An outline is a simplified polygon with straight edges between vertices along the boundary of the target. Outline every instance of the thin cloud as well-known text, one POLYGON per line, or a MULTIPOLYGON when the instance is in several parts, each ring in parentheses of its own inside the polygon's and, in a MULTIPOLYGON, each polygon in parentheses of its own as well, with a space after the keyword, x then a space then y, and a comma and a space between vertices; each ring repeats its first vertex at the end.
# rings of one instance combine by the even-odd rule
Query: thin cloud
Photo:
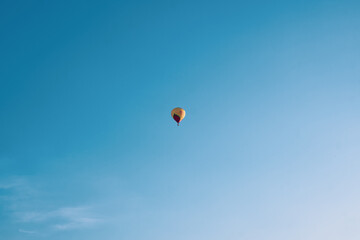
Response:
POLYGON ((36 234, 36 231, 32 231, 20 229, 18 229, 19 232, 27 234, 36 234))
POLYGON ((19 177, 13 177, 8 179, 4 181, 1 181, 0 184, 0 189, 13 189, 24 185, 26 182, 23 178, 19 177))
POLYGON ((10 189, 17 186, 17 184, 13 183, 7 183, 9 184, 4 183, 0 183, 0 189, 10 189))
POLYGON ((49 213, 45 212, 15 212, 14 214, 18 220, 18 221, 23 222, 41 222, 46 220, 50 218, 50 217, 49 213))
POLYGON ((58 230, 68 230, 75 229, 88 228, 93 226, 101 222, 101 220, 100 219, 92 218, 78 218, 76 219, 72 219, 72 221, 68 223, 64 224, 58 224, 54 225, 54 228, 58 230))
MULTIPOLYGON (((54 210, 46 210, 42 211, 39 207, 39 202, 41 202, 45 208, 47 204, 42 201, 40 196, 44 195, 32 184, 24 178, 18 177, 12 177, 4 181, 0 181, 0 190, 2 190, 0 200, 3 204, 9 215, 15 222, 25 224, 31 224, 31 226, 42 230, 40 231, 62 231, 75 229, 90 228, 104 221, 93 214, 93 208, 89 206, 61 207, 54 210), (34 209, 38 209, 35 212, 34 209)), ((30 230, 25 230, 21 228, 18 231, 25 234, 34 234, 37 232, 30 230)))
POLYGON ((42 212, 28 212, 18 213, 18 219, 23 222, 32 223, 38 223, 51 222, 51 228, 58 230, 68 230, 75 229, 88 228, 93 226, 103 221, 99 218, 93 217, 93 215, 90 211, 90 207, 67 207, 65 208, 60 208, 54 211, 42 212), (52 223, 56 222, 56 224, 52 223))

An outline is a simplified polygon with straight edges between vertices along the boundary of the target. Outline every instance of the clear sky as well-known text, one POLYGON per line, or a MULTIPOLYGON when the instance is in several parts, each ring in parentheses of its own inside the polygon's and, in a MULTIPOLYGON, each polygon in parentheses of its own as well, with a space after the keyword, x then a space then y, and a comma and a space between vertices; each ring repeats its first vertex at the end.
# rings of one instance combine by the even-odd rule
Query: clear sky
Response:
POLYGON ((343 0, 275 1, 155 1, 92 1, 88 0, 30 1, 2 0, 0 4, 0 240, 220 240, 360 240, 360 2, 343 0), (179 128, 171 118, 170 112, 174 107, 183 107, 188 114, 179 128))

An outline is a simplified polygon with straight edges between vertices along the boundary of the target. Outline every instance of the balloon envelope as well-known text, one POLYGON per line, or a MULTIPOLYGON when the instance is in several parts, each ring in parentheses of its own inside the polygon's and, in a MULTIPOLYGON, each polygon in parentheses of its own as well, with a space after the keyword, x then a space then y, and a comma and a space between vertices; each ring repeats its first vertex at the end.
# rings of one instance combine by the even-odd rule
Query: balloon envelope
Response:
POLYGON ((178 124, 179 126, 179 123, 184 119, 186 112, 185 114, 185 110, 179 107, 176 107, 178 108, 174 108, 171 112, 171 115, 173 118, 178 124))

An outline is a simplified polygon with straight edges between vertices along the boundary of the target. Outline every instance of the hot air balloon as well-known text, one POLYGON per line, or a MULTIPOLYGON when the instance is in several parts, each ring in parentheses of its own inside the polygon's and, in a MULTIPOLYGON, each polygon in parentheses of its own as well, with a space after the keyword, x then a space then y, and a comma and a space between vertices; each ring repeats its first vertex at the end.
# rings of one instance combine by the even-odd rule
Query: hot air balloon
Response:
POLYGON ((179 107, 176 107, 178 108, 174 108, 171 112, 171 115, 176 122, 179 127, 179 123, 184 119, 185 115, 185 110, 179 107))

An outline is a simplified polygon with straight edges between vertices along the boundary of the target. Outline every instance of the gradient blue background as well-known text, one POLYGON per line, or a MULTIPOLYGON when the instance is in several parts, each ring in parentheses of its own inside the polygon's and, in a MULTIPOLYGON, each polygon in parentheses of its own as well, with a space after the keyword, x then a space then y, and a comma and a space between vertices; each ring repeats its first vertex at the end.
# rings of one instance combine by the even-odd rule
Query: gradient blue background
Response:
POLYGON ((130 240, 318 240, 360 240, 360 3, 356 1, 104 1, 18 1, 2 0, 0 7, 0 239, 103 240, 123 239, 130 240), (171 108, 184 107, 188 114, 179 128, 170 116, 171 108))

